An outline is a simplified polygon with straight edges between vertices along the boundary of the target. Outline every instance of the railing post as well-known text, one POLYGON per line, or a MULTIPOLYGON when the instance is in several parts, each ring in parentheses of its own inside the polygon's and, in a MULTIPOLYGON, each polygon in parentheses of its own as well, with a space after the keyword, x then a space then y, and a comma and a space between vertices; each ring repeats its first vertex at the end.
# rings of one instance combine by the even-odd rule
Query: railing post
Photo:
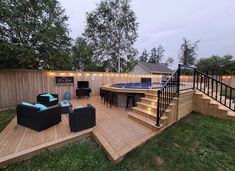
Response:
POLYGON ((178 68, 178 74, 177 87, 177 92, 179 95, 180 87, 180 75, 181 65, 179 63, 178 68))
POLYGON ((196 76, 196 69, 194 67, 194 76, 193 85, 193 89, 195 89, 196 76))
POLYGON ((160 125, 160 102, 159 104, 160 96, 160 90, 158 90, 157 93, 158 100, 157 103, 157 113, 156 122, 156 126, 159 127, 160 125))

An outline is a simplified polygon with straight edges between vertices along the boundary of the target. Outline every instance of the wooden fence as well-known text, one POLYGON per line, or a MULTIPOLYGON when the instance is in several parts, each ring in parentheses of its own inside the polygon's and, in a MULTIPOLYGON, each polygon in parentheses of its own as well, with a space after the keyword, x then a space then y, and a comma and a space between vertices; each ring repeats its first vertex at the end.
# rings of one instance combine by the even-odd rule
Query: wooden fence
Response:
POLYGON ((141 77, 151 77, 153 82, 160 82, 163 75, 141 75, 121 73, 115 73, 93 72, 86 72, 64 71, 57 71, 35 70, 0 70, 0 109, 6 109, 4 108, 15 107, 19 103, 23 101, 32 102, 36 102, 36 98, 37 94, 45 92, 55 93, 59 94, 59 97, 61 100, 65 92, 71 92, 73 99, 75 96, 75 90, 77 86, 77 81, 82 80, 89 81, 89 85, 92 90, 92 95, 99 95, 100 87, 104 84, 122 83, 133 82, 140 82, 141 77), (55 76, 74 76, 74 86, 57 86, 55 80, 55 76))
MULTIPOLYGON (((160 82, 162 78, 162 74, 154 75, 141 75, 122 73, 116 73, 94 72, 87 72, 65 71, 59 71, 37 70, 0 70, 0 109, 6 109, 4 108, 15 107, 19 103, 23 101, 32 102, 36 102, 36 98, 37 94, 45 92, 55 93, 59 94, 59 97, 61 100, 65 92, 71 92, 73 99, 75 96, 75 90, 77 86, 77 81, 89 81, 89 85, 92 90, 92 95, 99 95, 100 87, 104 84, 124 83, 133 82, 140 82, 141 77, 147 77, 152 78, 152 82, 160 82), (55 76, 74 76, 74 86, 57 86, 55 80, 55 76)), ((230 86, 235 87, 235 76, 223 76, 223 81, 230 86)), ((180 81, 188 82, 192 82, 192 77, 188 76, 182 76, 180 81)))

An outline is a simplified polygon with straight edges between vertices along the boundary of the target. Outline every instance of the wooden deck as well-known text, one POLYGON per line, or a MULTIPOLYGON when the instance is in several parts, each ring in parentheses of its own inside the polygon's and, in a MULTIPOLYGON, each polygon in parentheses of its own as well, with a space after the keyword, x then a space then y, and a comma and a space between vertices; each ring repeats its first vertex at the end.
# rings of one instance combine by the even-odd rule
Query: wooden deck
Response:
POLYGON ((71 133, 69 129, 68 119, 68 115, 62 115, 62 122, 48 129, 41 132, 37 132, 17 124, 15 117, 0 134, 0 166, 16 161, 27 159, 35 155, 40 153, 46 149, 51 149, 60 147, 64 145, 92 135, 102 146, 107 153, 110 159, 115 162, 119 161, 130 151, 143 143, 155 135, 156 135, 156 132, 128 118, 128 111, 121 108, 112 107, 112 108, 105 106, 107 105, 102 104, 99 97, 90 97, 92 98, 79 100, 75 99, 70 102, 75 106, 84 106, 89 103, 93 105, 96 109, 96 122, 97 126, 93 129, 90 129, 75 133, 71 133))

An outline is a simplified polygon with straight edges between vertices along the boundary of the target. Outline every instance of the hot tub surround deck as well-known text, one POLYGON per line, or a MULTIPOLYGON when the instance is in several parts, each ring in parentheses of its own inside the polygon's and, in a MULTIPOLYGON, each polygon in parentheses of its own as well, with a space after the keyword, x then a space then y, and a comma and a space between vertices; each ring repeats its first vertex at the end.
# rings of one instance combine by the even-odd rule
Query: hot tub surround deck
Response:
POLYGON ((123 88, 115 87, 111 85, 105 85, 100 88, 103 90, 114 92, 116 93, 116 98, 117 106, 120 107, 125 107, 126 105, 127 98, 127 94, 130 93, 135 94, 135 102, 137 102, 141 100, 141 98, 145 96, 145 94, 156 94, 157 96, 157 89, 152 89, 146 88, 148 89, 140 88, 142 89, 134 88, 123 88))

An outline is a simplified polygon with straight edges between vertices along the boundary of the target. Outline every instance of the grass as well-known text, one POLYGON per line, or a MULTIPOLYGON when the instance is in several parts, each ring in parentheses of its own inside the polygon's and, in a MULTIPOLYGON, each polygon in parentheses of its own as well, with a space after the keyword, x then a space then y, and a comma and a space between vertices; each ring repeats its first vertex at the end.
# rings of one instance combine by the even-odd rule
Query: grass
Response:
POLYGON ((202 115, 196 113, 192 113, 160 134, 159 136, 155 137, 140 147, 128 154, 123 161, 116 165, 112 164, 107 158, 103 150, 92 139, 81 144, 71 144, 57 150, 45 152, 38 156, 34 157, 30 160, 25 161, 8 166, 5 170, 87 170, 85 171, 94 170, 153 170, 178 170, 182 171, 199 170, 235 170, 235 122, 222 120, 202 115))
POLYGON ((15 109, 11 109, 13 110, 8 110, 0 111, 0 133, 12 119, 15 115, 16 111, 15 113, 15 109))

